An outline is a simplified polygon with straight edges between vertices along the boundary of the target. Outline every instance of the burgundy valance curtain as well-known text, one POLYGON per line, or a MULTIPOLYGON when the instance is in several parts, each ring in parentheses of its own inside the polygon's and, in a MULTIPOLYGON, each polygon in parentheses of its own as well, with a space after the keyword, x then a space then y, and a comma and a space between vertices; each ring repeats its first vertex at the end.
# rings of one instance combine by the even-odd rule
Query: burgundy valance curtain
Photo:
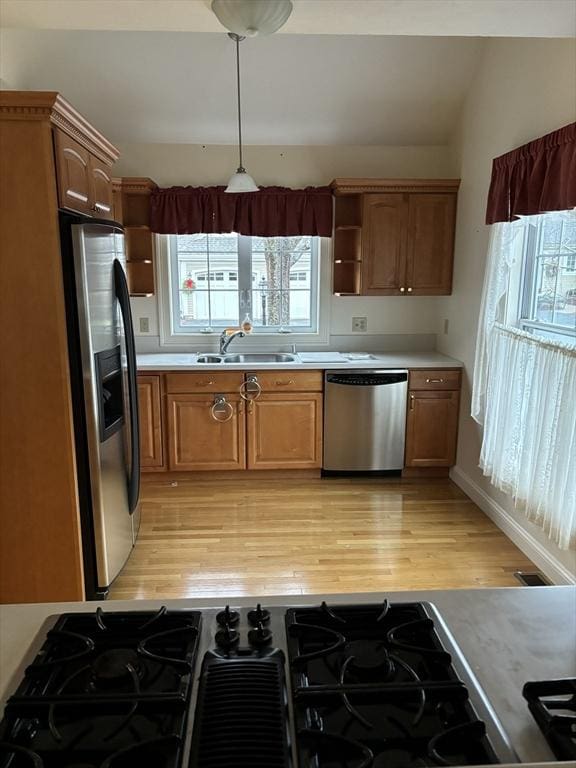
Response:
POLYGON ((173 187, 153 192, 151 196, 151 230, 160 234, 235 233, 245 235, 266 237, 311 236, 331 236, 333 211, 332 194, 330 187, 310 187, 303 189, 292 189, 281 187, 265 187, 254 193, 226 193, 223 187, 173 187))
POLYGON ((531 215, 552 211, 565 210, 576 207, 576 123, 572 123, 494 159, 486 213, 486 224, 511 221, 521 215, 531 215))

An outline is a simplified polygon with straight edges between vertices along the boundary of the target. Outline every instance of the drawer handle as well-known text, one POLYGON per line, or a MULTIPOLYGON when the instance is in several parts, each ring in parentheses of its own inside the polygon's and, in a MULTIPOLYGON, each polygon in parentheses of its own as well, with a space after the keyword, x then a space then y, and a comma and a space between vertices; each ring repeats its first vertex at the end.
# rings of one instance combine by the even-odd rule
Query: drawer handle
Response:
POLYGON ((290 380, 284 381, 278 380, 274 383, 278 386, 287 386, 294 385, 294 380, 290 380))
POLYGON ((410 410, 412 411, 414 408, 415 395, 414 394, 410 394, 410 410))
POLYGON ((195 383, 199 386, 210 386, 215 384, 216 383, 212 380, 208 380, 210 381, 198 381, 195 383))
POLYGON ((442 378, 437 378, 433 379, 427 378, 426 381, 426 383, 430 384, 435 383, 444 383, 444 379, 442 378))
POLYGON ((211 415, 214 420, 221 423, 227 422, 232 418, 234 411, 232 404, 226 400, 225 396, 221 395, 215 395, 214 402, 211 408, 211 415), (216 414, 222 414, 224 418, 221 418, 216 414))

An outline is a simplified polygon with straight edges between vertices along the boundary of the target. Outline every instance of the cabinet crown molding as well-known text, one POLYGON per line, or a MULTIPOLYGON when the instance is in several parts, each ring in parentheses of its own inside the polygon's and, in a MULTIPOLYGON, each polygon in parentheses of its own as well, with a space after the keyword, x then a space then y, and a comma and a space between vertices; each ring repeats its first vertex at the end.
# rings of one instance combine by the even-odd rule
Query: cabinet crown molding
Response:
POLYGON ((119 157, 119 150, 98 131, 58 92, 50 91, 2 91, 0 95, 0 114, 3 119, 43 121, 48 121, 70 136, 95 156, 108 165, 112 165, 119 157))
POLYGON ((137 194, 148 195, 158 189, 158 185, 151 179, 147 177, 117 177, 112 179, 113 188, 116 190, 132 194, 137 194))
POLYGON ((330 185, 334 195, 346 195, 353 194, 394 192, 401 193, 427 192, 431 193, 450 192, 454 193, 459 189, 460 179, 395 179, 373 178, 335 178, 330 185))

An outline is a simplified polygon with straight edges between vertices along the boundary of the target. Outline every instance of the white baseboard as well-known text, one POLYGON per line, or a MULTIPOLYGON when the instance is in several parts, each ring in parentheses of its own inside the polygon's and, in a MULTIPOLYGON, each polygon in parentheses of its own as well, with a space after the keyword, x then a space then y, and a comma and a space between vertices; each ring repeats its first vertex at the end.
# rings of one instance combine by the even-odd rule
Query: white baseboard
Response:
POLYGON ((539 542, 535 539, 500 505, 495 501, 475 482, 457 466, 452 468, 449 476, 518 547, 554 584, 576 584, 576 576, 560 562, 539 542))

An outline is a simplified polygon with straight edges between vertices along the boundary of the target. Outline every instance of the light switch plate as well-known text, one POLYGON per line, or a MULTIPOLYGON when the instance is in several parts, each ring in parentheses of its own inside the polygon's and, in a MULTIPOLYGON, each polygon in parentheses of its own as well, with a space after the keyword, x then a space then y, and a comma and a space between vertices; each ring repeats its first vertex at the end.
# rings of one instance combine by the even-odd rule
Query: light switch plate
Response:
POLYGON ((352 332, 367 332, 367 317, 352 317, 352 332))
POLYGON ((149 333, 150 331, 150 319, 147 317, 140 317, 139 320, 139 327, 140 333, 149 333))

